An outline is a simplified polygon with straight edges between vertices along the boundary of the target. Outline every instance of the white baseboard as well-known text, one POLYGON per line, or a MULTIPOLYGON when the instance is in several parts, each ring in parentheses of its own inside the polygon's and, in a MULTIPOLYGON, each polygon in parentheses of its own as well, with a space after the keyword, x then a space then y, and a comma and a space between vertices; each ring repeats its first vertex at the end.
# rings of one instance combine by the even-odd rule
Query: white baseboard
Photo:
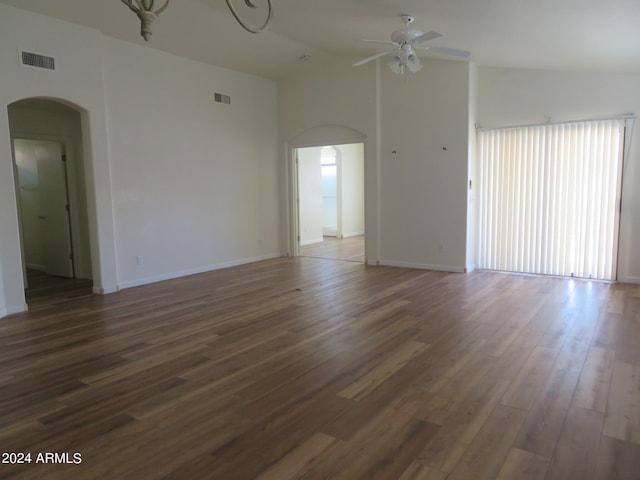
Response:
POLYGON ((26 304, 19 306, 13 306, 2 309, 0 309, 0 318, 7 317, 5 316, 26 312, 28 309, 26 304))
POLYGON ((126 289, 158 282, 211 271, 242 265, 275 258, 279 258, 284 255, 281 253, 272 253, 272 254, 242 259, 191 269, 150 277, 123 282, 118 285, 119 289, 126 289))
POLYGON ((418 263, 397 261, 387 260, 381 260, 379 265, 407 268, 423 269, 428 270, 441 271, 455 273, 465 273, 465 267, 457 267, 445 265, 423 264, 418 263))
POLYGON ((625 283, 636 284, 640 284, 640 276, 628 276, 622 281, 625 283))
POLYGON ((28 269, 45 272, 46 270, 46 266, 37 264, 33 264, 27 263, 26 266, 27 270, 28 269))
POLYGON ((300 242, 300 246, 305 246, 318 243, 322 243, 323 241, 323 237, 318 238, 309 240, 302 241, 300 242))
POLYGON ((364 234, 364 232, 352 232, 350 233, 344 234, 343 233, 342 238, 346 238, 358 236, 363 236, 364 234))

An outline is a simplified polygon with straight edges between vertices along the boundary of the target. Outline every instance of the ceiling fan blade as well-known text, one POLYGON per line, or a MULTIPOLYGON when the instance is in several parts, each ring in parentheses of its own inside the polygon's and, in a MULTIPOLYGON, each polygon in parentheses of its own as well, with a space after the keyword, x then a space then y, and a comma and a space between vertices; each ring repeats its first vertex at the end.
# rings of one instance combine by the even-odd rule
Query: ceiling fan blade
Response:
POLYGON ((411 43, 420 43, 435 39, 443 36, 439 33, 434 31, 430 31, 418 36, 411 40, 411 43))
POLYGON ((468 58, 472 54, 468 51, 436 46, 431 45, 427 46, 425 45, 423 46, 418 46, 418 48, 425 50, 432 53, 440 54, 444 55, 455 56, 463 58, 468 58))
POLYGON ((372 43, 381 44, 391 45, 395 46, 399 46, 399 44, 395 42, 388 40, 371 40, 363 39, 362 42, 372 43))
POLYGON ((355 66, 359 66, 374 60, 383 56, 390 54, 394 52, 383 52, 364 59, 357 62, 352 65, 355 66))

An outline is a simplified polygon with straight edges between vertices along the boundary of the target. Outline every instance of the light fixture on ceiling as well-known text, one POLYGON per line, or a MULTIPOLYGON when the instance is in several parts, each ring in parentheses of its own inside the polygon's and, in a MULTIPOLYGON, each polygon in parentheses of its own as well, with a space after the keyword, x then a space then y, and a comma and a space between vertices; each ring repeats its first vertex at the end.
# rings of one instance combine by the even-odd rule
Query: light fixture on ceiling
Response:
POLYGON ((393 46, 393 50, 375 54, 353 64, 356 67, 388 55, 392 55, 392 59, 386 63, 395 74, 403 74, 407 71, 414 73, 422 70, 422 63, 415 53, 415 49, 422 49, 436 54, 468 58, 471 53, 467 51, 435 46, 426 44, 426 42, 436 39, 442 36, 439 32, 431 31, 425 33, 421 30, 409 28, 409 25, 413 23, 415 19, 412 15, 402 14, 401 17, 404 24, 405 28, 393 31, 391 35, 391 40, 362 40, 365 42, 380 44, 384 44, 393 46))
POLYGON ((423 67, 422 63, 413 50, 412 46, 409 44, 403 44, 397 55, 394 56, 387 64, 394 74, 404 74, 407 69, 412 73, 420 71, 423 67))
MULTIPOLYGON (((151 24, 159 16, 166 12, 169 5, 170 0, 166 0, 166 4, 154 11, 155 0, 120 0, 126 5, 137 15, 141 22, 141 34, 147 42, 152 34, 151 28, 151 24)), ((239 15, 231 0, 225 0, 229 9, 236 20, 244 29, 251 33, 262 33, 269 25, 273 14, 272 0, 266 0, 267 6, 267 11, 266 18, 263 24, 258 27, 254 27, 246 23, 239 15)), ((252 8, 258 8, 253 0, 243 0, 247 7, 252 8)))
POLYGON ((146 41, 148 41, 152 33, 151 26, 152 22, 159 16, 163 14, 167 9, 169 4, 169 0, 161 7, 154 11, 154 0, 123 0, 121 1, 131 9, 137 15, 141 22, 141 34, 146 41))
MULTIPOLYGON (((260 33, 267 29, 270 23, 272 16, 273 11, 272 4, 272 0, 266 0, 267 6, 267 14, 264 23, 259 27, 252 27, 242 20, 233 5, 231 0, 225 0, 227 4, 229 9, 234 17, 241 26, 246 30, 251 33, 260 33)), ((257 7, 252 0, 244 0, 244 3, 250 8, 257 8, 257 7)))

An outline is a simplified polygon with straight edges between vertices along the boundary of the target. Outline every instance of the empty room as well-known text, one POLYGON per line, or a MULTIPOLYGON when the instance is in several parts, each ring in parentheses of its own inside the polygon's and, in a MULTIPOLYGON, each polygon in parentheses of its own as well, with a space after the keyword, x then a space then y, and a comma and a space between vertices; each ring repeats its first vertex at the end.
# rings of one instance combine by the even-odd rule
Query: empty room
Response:
POLYGON ((640 3, 631 1, 479 2, 360 0, 0 0, 0 479, 429 480, 640 479, 640 133, 640 3))

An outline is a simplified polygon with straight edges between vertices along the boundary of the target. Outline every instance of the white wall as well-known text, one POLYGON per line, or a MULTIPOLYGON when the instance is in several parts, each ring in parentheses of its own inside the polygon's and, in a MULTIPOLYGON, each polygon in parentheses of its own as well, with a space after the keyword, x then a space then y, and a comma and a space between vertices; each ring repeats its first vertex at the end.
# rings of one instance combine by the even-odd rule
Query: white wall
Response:
POLYGON ((124 287, 164 278, 281 255, 279 197, 279 166, 277 157, 276 86, 272 81, 211 66, 112 39, 104 38, 104 71, 107 105, 119 282, 124 287), (214 91, 232 96, 232 105, 213 103, 214 91), (143 264, 137 264, 137 256, 143 257, 143 264))
POLYGON ((298 177, 300 245, 302 246, 323 241, 323 215, 322 192, 321 163, 321 153, 322 147, 309 147, 297 149, 298 157, 298 177))
POLYGON ((339 205, 342 211, 339 216, 340 220, 339 230, 342 237, 349 237, 364 234, 364 143, 339 145, 333 147, 337 152, 339 160, 339 186, 341 190, 341 195, 339 201, 339 205))
MULTIPOLYGON (((553 121, 577 120, 640 112, 640 74, 630 74, 597 72, 545 71, 518 69, 478 68, 478 106, 477 119, 481 126, 486 127, 516 125, 545 122, 549 119, 553 121)), ((640 194, 640 126, 637 120, 625 166, 621 218, 618 280, 640 284, 640 194)))
MULTIPOLYGON (((0 108, 30 96, 60 99, 81 109, 86 182, 94 284, 97 290, 107 293, 115 289, 278 255, 282 252, 280 205, 281 169, 277 154, 277 99, 275 82, 187 60, 147 48, 105 37, 100 32, 0 4, 0 61, 3 67, 0 89, 0 108), (20 66, 18 48, 55 56, 58 68, 54 73, 20 66), (214 104, 212 95, 215 91, 232 95, 232 105, 214 104), (142 266, 136 263, 137 256, 145 258, 142 266)), ((16 205, 7 113, 0 113, 0 281, 0 315, 24 310, 24 297, 16 205)))
POLYGON ((382 250, 384 263, 413 266, 442 270, 463 271, 466 265, 466 250, 468 135, 469 67, 468 63, 440 60, 424 61, 424 70, 405 78, 395 75, 384 67, 382 77, 382 175, 382 250))

